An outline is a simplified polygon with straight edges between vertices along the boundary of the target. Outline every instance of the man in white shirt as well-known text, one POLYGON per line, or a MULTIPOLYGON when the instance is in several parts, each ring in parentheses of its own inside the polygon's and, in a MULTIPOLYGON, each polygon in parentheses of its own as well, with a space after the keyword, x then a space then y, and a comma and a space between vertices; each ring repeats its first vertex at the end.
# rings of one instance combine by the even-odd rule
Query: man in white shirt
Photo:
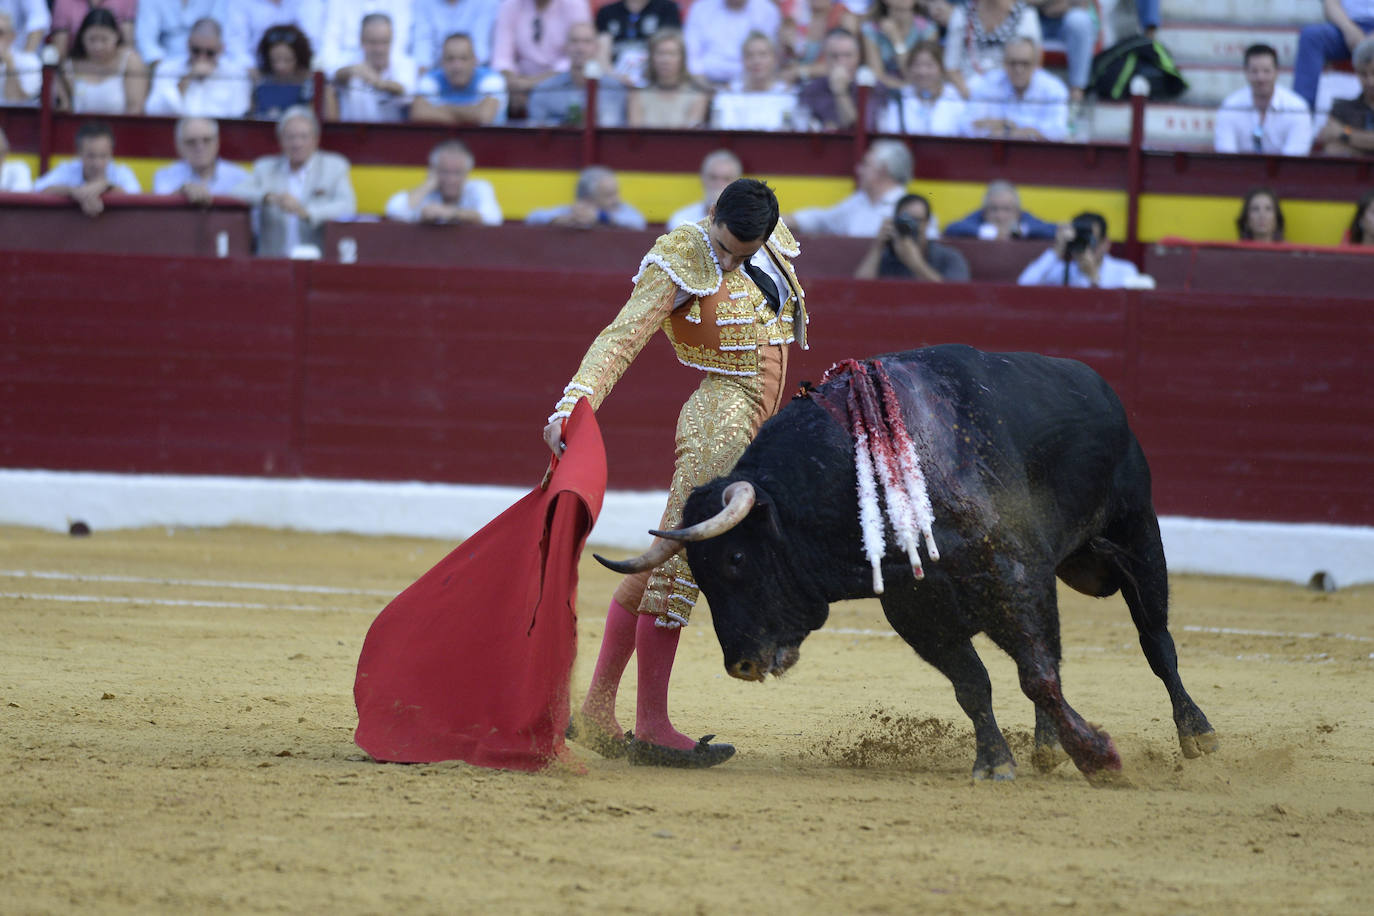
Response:
POLYGON ((700 170, 700 179, 703 193, 702 198, 674 212, 667 221, 666 228, 669 232, 683 224, 696 222, 704 218, 725 187, 742 176, 742 165, 737 156, 729 150, 721 149, 707 154, 703 159, 700 170))
POLYGON ((396 192, 386 204, 385 215, 390 219, 409 222, 498 225, 502 224, 503 216, 493 188, 489 182, 468 177, 476 161, 466 145, 456 139, 442 142, 432 150, 429 159, 429 173, 425 182, 413 190, 396 192))
POLYGON ((258 218, 257 255, 273 257, 288 257, 300 245, 320 246, 326 221, 350 219, 356 214, 356 197, 351 183, 348 159, 338 154, 319 150, 320 126, 314 113, 307 105, 287 108, 276 125, 282 154, 261 157, 254 164, 249 179, 235 189, 233 195, 255 206, 258 218))
POLYGON ((246 67, 227 58, 220 25, 215 19, 205 18, 195 22, 188 34, 185 57, 164 60, 156 69, 153 86, 146 107, 146 114, 165 116, 192 116, 212 118, 241 118, 247 113, 250 103, 251 87, 246 67))
POLYGON ((223 25, 230 0, 140 0, 135 18, 135 42, 138 53, 149 66, 157 62, 177 58, 186 46, 190 31, 200 20, 210 18, 223 25))
POLYGON ((332 75, 340 67, 355 63, 363 57, 360 28, 364 18, 377 14, 385 15, 392 28, 390 49, 393 60, 399 61, 407 57, 413 26, 413 0, 304 0, 301 15, 319 31, 310 35, 315 45, 315 68, 332 75))
POLYGON ((338 88, 340 120, 359 122, 402 122, 406 119, 418 76, 415 64, 409 57, 396 51, 393 36, 393 23, 385 13, 371 13, 363 17, 360 32, 360 50, 357 62, 340 67, 333 77, 338 88))
POLYGON ((1018 279, 1018 285, 1048 285, 1113 289, 1135 285, 1140 275, 1136 267, 1128 261, 1112 257, 1107 253, 1111 243, 1105 218, 1094 212, 1083 212, 1074 217, 1072 222, 1059 227, 1053 247, 1047 250, 1023 270, 1018 279))
POLYGON ((1215 151, 1223 153, 1262 153, 1305 156, 1310 152, 1313 137, 1311 115, 1305 101, 1295 93, 1277 85, 1278 72, 1277 53, 1270 45, 1256 44, 1247 48, 1244 55, 1244 65, 1247 87, 1237 90, 1226 97, 1215 117, 1214 138, 1215 151))
POLYGON ((48 2, 44 0, 0 0, 0 12, 9 13, 16 31, 16 46, 28 52, 36 52, 43 42, 51 28, 51 16, 48 2))
POLYGON ((687 67, 690 72, 717 86, 724 86, 744 76, 741 44, 728 40, 728 36, 746 36, 756 30, 775 42, 782 19, 777 5, 770 0, 695 0, 687 14, 684 36, 687 52, 687 67))
POLYGON ((731 82, 729 88, 715 93, 712 100, 712 125, 719 129, 742 130, 783 130, 791 127, 797 102, 795 94, 779 74, 779 56, 773 40, 761 32, 751 32, 742 43, 743 78, 731 82))
POLYGON ((0 191, 11 192, 27 192, 33 190, 33 183, 31 173, 27 164, 21 161, 9 159, 10 148, 7 136, 0 127, 0 191))
POLYGON ((422 70, 437 66, 441 58, 445 39, 454 34, 470 35, 479 66, 487 66, 491 63, 493 33, 501 0, 415 0, 413 41, 410 53, 422 70))
POLYGON ((892 216, 896 203, 906 192, 906 187, 912 177, 914 167, 910 152, 904 142, 893 140, 874 142, 856 169, 858 190, 831 208, 814 208, 799 210, 787 219, 788 224, 801 233, 843 235, 870 238, 876 236, 884 221, 892 216))
POLYGON ((1028 37, 1016 37, 1007 42, 1003 56, 1003 68, 989 72, 975 79, 971 87, 964 134, 975 137, 1002 137, 1039 140, 1064 140, 1068 133, 1069 89, 1061 80, 1041 68, 1042 53, 1038 44, 1028 37))
POLYGON ((95 217, 104 211, 104 195, 124 193, 138 194, 141 190, 137 178, 127 166, 114 162, 114 134, 109 124, 102 121, 90 121, 81 125, 76 134, 76 158, 62 162, 36 181, 34 191, 66 196, 75 201, 88 216, 95 217))
POLYGON ((153 193, 160 195, 182 194, 191 204, 210 206, 215 196, 232 194, 249 176, 243 168, 219 159, 219 130, 217 122, 211 119, 198 117, 185 117, 176 122, 175 141, 180 160, 161 169, 154 174, 153 193))

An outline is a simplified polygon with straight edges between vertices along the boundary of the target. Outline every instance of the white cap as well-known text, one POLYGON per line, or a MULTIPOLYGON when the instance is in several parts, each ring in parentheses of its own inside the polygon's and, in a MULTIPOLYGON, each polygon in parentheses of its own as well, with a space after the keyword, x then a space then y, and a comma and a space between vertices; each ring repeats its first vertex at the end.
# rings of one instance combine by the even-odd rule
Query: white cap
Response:
POLYGON ((1148 79, 1142 75, 1138 74, 1130 79, 1129 88, 1130 93, 1135 96, 1149 96, 1151 89, 1150 84, 1148 79))

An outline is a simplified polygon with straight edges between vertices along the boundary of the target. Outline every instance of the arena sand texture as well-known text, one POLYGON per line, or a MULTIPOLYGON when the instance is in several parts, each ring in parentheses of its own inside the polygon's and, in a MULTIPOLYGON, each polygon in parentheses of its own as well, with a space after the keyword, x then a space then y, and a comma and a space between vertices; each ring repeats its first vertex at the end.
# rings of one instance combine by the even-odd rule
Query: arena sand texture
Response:
MULTIPOLYGON (((946 681, 888 632, 875 601, 838 605, 787 678, 755 686, 726 678, 704 610, 684 635, 674 679, 674 717, 690 733, 715 732, 740 747, 734 761, 702 773, 638 768, 583 752, 587 772, 512 773, 452 764, 405 766, 370 763, 352 743, 354 665, 367 626, 383 604, 453 546, 442 542, 234 530, 96 532, 86 539, 0 528, 0 800, 0 911, 7 913, 469 913, 1361 913, 1374 909, 1374 588, 1323 594, 1285 585, 1191 577, 1174 581, 1173 624, 1185 681, 1220 733, 1221 751, 1199 761, 1180 758, 1164 690, 1146 667, 1123 603, 1063 593, 1066 695, 1078 710, 1116 737, 1128 786, 1095 789, 1068 765, 1041 776, 1028 764, 1032 714, 1005 655, 981 640, 1000 720, 1022 762, 1016 782, 972 784, 972 732, 946 681)), ((584 558, 575 690, 586 684, 614 577, 584 558)))

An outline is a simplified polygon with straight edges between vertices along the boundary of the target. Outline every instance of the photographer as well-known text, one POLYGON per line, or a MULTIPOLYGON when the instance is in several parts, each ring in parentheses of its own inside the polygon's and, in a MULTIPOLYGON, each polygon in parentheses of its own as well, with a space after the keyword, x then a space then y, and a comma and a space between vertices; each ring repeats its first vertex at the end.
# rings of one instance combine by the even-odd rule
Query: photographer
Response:
POLYGON ((970 277, 968 264, 962 254, 953 248, 930 239, 927 232, 930 221, 930 206, 927 199, 917 194, 907 194, 896 203, 893 218, 885 219, 872 244, 854 273, 858 279, 889 278, 909 278, 937 282, 968 282, 970 277))
POLYGON ((1073 221, 1058 228, 1053 246, 1025 268, 1018 279, 1018 285, 1058 285, 1079 287, 1122 288, 1134 284, 1140 272, 1130 262, 1110 256, 1107 252, 1110 246, 1105 217, 1093 212, 1083 212, 1074 217, 1073 221))

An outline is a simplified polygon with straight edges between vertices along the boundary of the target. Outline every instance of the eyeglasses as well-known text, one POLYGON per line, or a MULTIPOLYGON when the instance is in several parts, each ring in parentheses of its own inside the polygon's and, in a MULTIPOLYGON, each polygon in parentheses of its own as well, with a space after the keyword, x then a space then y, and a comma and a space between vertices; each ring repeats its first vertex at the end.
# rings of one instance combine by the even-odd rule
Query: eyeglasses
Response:
POLYGON ((294 43, 299 33, 294 27, 286 26, 279 26, 268 30, 265 36, 265 40, 270 44, 279 43, 294 43))
POLYGON ((193 136, 193 137, 183 137, 183 143, 189 146, 197 146, 208 145, 214 143, 218 139, 214 136, 193 136))
POLYGON ((214 48, 199 47, 191 46, 189 50, 192 57, 216 58, 220 53, 220 49, 214 48))

